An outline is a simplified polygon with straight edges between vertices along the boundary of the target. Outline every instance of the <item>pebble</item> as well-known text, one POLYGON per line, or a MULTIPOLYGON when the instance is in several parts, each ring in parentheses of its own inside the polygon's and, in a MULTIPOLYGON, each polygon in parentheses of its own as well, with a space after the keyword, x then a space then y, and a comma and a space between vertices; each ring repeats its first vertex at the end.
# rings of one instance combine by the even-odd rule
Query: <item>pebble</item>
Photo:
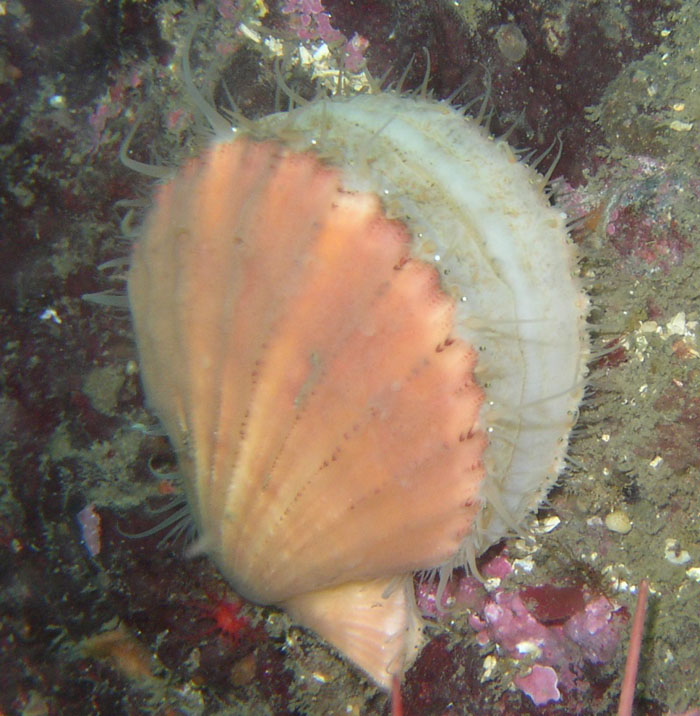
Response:
POLYGON ((627 514, 620 510, 615 510, 607 515, 605 518, 605 526, 611 531, 621 534, 628 534, 632 528, 632 524, 627 514))

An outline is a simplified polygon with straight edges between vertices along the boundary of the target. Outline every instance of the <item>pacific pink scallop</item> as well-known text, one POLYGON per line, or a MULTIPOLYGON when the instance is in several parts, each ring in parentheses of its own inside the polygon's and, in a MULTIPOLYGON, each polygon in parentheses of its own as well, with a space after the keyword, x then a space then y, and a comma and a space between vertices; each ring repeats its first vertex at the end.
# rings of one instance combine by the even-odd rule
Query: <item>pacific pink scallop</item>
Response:
POLYGON ((509 147, 448 103, 390 92, 319 100, 247 123, 241 139, 189 84, 192 98, 219 134, 209 149, 161 188, 133 256, 128 289, 146 393, 175 446, 202 549, 212 556, 234 587, 250 600, 278 605, 333 644, 385 688, 410 665, 422 643, 421 622, 415 606, 411 576, 417 570, 440 570, 440 594, 455 564, 476 567, 476 557, 501 538, 517 531, 560 474, 584 385, 589 351, 585 324, 589 300, 581 288, 564 214, 549 203, 545 178, 517 158, 509 147))

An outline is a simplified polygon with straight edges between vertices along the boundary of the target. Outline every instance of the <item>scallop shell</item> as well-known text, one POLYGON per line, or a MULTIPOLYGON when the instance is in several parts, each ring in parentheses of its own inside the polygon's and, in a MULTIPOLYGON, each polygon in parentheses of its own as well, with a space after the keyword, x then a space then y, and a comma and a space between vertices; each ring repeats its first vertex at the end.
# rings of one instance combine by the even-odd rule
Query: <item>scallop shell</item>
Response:
POLYGON ((487 441, 478 419, 484 393, 474 380, 476 350, 454 334, 455 301, 442 290, 436 268, 411 255, 411 238, 402 223, 387 218, 375 194, 344 189, 342 175, 309 152, 292 151, 275 142, 243 139, 217 143, 161 188, 133 253, 128 287, 146 395, 163 423, 176 450, 201 544, 241 596, 262 604, 277 604, 337 647, 385 688, 411 661, 422 640, 412 594, 411 573, 450 562, 481 510, 482 457, 487 441))

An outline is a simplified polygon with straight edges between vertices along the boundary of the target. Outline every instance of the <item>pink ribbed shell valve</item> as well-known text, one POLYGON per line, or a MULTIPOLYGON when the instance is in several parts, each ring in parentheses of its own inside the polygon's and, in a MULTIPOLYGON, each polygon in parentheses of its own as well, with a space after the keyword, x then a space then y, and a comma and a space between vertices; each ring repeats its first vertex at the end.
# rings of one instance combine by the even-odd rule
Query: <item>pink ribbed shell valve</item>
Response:
POLYGON ((423 637, 412 594, 412 573, 447 563, 455 556, 481 508, 482 457, 487 441, 478 419, 484 393, 473 378, 477 352, 454 333, 455 300, 443 291, 435 267, 411 255, 411 237, 403 223, 387 218, 376 195, 344 188, 341 172, 322 163, 313 153, 288 150, 277 142, 242 139, 216 143, 160 189, 132 258, 129 293, 146 395, 174 443, 201 544, 241 596, 258 603, 278 605, 338 648, 384 687, 413 660, 423 637))

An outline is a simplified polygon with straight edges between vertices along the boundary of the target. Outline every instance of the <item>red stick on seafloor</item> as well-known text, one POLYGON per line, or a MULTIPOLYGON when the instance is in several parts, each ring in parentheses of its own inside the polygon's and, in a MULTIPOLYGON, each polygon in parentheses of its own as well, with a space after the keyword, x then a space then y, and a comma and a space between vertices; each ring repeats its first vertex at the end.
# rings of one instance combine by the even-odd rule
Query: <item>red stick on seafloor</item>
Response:
POLYGON ((618 709, 618 716, 632 716, 632 710, 634 699, 638 667, 648 598, 649 584, 648 580, 644 579, 640 583, 628 650, 618 709))
POLYGON ((392 681, 391 702, 391 712, 392 716, 403 716, 403 712, 401 694, 400 686, 401 686, 399 677, 395 676, 392 681))

